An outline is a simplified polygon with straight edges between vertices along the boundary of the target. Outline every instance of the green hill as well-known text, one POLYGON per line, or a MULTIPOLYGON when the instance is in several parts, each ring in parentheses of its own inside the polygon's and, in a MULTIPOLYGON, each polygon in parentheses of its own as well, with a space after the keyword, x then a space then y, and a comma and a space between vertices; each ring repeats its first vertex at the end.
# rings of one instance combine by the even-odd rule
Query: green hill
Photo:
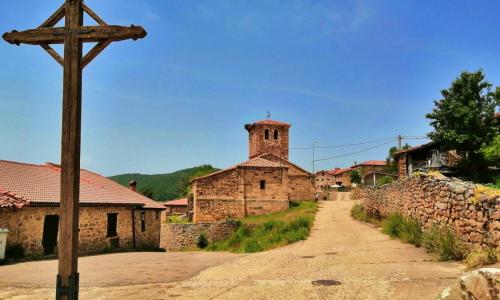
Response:
POLYGON ((152 198, 159 201, 165 201, 174 199, 185 196, 187 194, 188 184, 189 180, 195 177, 201 176, 220 170, 209 165, 202 165, 200 166, 181 170, 171 173, 150 175, 137 173, 133 174, 124 174, 108 177, 112 180, 124 186, 128 187, 129 182, 133 180, 137 180, 137 190, 143 194, 150 196, 152 192, 152 198))

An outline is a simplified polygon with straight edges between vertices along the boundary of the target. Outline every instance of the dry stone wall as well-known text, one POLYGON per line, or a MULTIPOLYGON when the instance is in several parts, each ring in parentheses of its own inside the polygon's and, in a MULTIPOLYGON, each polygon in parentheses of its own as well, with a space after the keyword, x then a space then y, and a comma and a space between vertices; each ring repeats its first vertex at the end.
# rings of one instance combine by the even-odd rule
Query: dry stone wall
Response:
POLYGON ((210 243, 211 242, 219 241, 227 239, 238 227, 238 223, 234 221, 225 221, 227 222, 209 223, 186 224, 166 223, 162 224, 161 233, 161 240, 160 247, 168 251, 176 251, 188 248, 197 247, 198 238, 203 233, 210 243))
POLYGON ((492 193, 484 193, 472 183, 452 178, 420 174, 377 188, 364 187, 361 191, 360 195, 363 199, 365 209, 368 214, 382 216, 397 212, 417 220, 426 230, 434 224, 443 224, 447 225, 456 232, 469 247, 476 246, 489 246, 500 248, 500 197, 492 193))

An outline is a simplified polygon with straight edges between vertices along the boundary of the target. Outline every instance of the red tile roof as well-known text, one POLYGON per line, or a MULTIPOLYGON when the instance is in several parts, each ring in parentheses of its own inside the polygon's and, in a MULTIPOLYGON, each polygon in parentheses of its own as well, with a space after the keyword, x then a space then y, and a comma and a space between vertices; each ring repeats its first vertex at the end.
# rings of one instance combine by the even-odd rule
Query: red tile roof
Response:
POLYGON ((179 199, 168 201, 163 204, 165 206, 187 206, 188 204, 188 199, 186 198, 182 198, 180 199, 179 199))
POLYGON ((282 164, 265 159, 260 157, 256 157, 228 168, 219 171, 206 175, 195 178, 190 182, 195 181, 201 179, 224 173, 228 171, 233 170, 237 168, 251 167, 274 168, 287 168, 289 167, 284 164, 282 164))
MULTIPOLYGON (((54 164, 37 165, 13 162, 0 160, 0 191, 8 192, 31 202, 31 204, 50 204, 55 205, 60 203, 60 174, 61 170, 59 166, 54 164)), ((82 169, 80 172, 80 203, 83 205, 117 205, 140 206, 145 208, 158 209, 164 209, 163 205, 157 202, 132 191, 125 187, 109 179, 95 173, 82 169)))
POLYGON ((370 161, 366 161, 353 166, 351 167, 362 166, 384 166, 388 163, 386 161, 380 160, 368 160, 370 161))
POLYGON ((351 171, 353 169, 350 167, 349 168, 337 169, 333 170, 333 172, 334 170, 333 175, 339 175, 344 173, 347 172, 351 171))
POLYGON ((0 191, 0 208, 21 208, 24 206, 29 204, 29 201, 13 194, 5 191, 4 192, 0 191))

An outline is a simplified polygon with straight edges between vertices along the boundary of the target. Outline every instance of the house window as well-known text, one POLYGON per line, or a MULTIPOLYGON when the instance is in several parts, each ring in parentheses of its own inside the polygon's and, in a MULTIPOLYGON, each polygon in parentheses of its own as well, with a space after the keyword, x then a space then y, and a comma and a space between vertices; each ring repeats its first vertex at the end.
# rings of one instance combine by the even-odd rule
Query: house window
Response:
POLYGON ((142 232, 146 231, 145 216, 145 211, 141 211, 141 230, 142 232))
POLYGON ((117 235, 117 213, 108 213, 107 216, 107 237, 116 237, 117 235))
POLYGON ((260 189, 263 190, 266 188, 266 181, 265 180, 261 180, 260 183, 260 189))
POLYGON ((277 140, 278 138, 278 130, 275 129, 274 132, 274 139, 277 140))
POLYGON ((269 131, 267 128, 264 132, 265 138, 266 140, 269 139, 269 131))

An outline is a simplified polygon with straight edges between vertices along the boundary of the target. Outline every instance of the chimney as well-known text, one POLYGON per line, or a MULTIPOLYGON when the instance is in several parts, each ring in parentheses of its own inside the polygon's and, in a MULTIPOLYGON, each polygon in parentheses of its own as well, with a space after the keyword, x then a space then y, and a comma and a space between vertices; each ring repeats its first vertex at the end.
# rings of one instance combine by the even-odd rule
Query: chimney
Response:
POLYGON ((129 186, 130 190, 136 192, 137 190, 137 182, 138 181, 134 180, 129 182, 129 186))

